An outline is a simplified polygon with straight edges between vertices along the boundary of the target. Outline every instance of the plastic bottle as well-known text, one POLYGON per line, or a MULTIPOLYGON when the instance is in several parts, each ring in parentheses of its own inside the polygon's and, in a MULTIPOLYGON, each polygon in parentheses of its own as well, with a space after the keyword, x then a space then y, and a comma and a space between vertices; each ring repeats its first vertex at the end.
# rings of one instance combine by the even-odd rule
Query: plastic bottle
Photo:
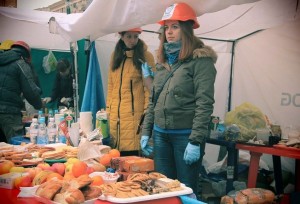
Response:
POLYGON ((39 126, 37 138, 37 144, 42 145, 44 145, 48 143, 47 128, 45 122, 45 117, 41 117, 39 121, 39 126))
POLYGON ((48 143, 51 144, 56 143, 57 131, 57 127, 53 117, 52 116, 49 120, 47 127, 48 139, 48 143))
POLYGON ((54 116, 52 108, 51 110, 50 108, 48 114, 48 119, 47 124, 50 122, 50 118, 53 118, 54 116))
POLYGON ((43 112, 44 111, 40 110, 38 112, 38 119, 37 117, 38 121, 39 122, 41 117, 44 117, 43 112))
MULTIPOLYGON (((66 143, 66 137, 64 133, 61 129, 62 128, 58 127, 58 135, 57 142, 60 143, 66 143)), ((64 121, 64 116, 63 116, 61 117, 60 118, 60 123, 64 121)))
POLYGON ((32 122, 29 129, 30 138, 30 142, 34 144, 38 143, 37 142, 37 137, 39 128, 39 124, 37 118, 33 118, 32 121, 32 122))

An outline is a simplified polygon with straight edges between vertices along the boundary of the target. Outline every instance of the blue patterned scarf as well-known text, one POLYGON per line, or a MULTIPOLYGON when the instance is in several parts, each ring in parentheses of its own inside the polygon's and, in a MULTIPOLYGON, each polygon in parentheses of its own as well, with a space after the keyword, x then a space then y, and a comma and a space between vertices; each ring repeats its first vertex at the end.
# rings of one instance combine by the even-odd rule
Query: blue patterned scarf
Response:
POLYGON ((169 64, 175 64, 173 63, 177 62, 179 55, 181 47, 181 41, 176 41, 178 42, 174 42, 164 43, 164 49, 166 58, 169 64))

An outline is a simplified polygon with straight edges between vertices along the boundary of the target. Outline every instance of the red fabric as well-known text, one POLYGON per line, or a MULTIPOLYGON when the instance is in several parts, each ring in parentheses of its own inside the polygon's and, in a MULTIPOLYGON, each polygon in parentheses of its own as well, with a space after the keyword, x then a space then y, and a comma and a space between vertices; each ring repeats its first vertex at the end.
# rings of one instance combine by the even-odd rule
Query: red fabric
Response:
MULTIPOLYGON (((1 203, 10 204, 39 204, 41 203, 34 198, 18 198, 17 195, 18 195, 20 191, 16 189, 11 189, 13 190, 8 189, 0 188, 0 199, 1 203)), ((171 198, 166 198, 162 199, 139 202, 133 203, 136 204, 169 204, 167 203, 174 204, 181 204, 181 202, 180 198, 176 197, 169 197, 171 198)), ((99 200, 96 200, 95 204, 112 204, 111 202, 99 200)))

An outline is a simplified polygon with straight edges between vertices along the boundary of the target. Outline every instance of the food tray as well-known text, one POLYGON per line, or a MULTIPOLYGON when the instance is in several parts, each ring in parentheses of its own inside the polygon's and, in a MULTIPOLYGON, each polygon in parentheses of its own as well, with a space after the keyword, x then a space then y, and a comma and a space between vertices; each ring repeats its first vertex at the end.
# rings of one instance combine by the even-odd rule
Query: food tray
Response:
POLYGON ((159 199, 171 197, 174 197, 182 195, 192 194, 193 192, 193 190, 191 188, 187 187, 183 184, 181 184, 181 186, 183 189, 184 190, 169 192, 165 192, 157 194, 143 196, 127 198, 118 198, 111 196, 106 196, 102 195, 97 199, 109 201, 115 203, 129 203, 145 201, 159 199))

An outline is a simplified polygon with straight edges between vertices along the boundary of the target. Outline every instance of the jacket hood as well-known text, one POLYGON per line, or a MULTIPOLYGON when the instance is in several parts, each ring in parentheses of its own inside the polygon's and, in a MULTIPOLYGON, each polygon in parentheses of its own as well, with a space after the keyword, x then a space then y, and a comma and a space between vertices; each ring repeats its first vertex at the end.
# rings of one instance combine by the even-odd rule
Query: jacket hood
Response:
POLYGON ((11 64, 10 63, 15 61, 21 58, 21 56, 19 54, 12 50, 7 51, 1 52, 0 53, 0 66, 3 66, 7 64, 11 64))
POLYGON ((193 59, 198 58, 204 57, 208 57, 212 58, 213 62, 216 63, 217 59, 217 55, 215 51, 209 46, 204 45, 202 48, 198 48, 193 51, 193 59))

